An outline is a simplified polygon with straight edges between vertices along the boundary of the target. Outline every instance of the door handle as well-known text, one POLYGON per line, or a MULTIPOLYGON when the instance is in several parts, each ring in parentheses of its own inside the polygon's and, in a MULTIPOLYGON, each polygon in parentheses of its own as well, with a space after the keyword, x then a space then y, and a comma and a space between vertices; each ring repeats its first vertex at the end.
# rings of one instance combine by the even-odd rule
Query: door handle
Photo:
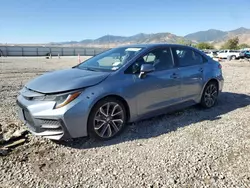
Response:
POLYGON ((203 68, 200 68, 199 71, 202 72, 204 71, 203 68))
POLYGON ((179 78, 177 73, 174 73, 169 77, 175 79, 179 78))

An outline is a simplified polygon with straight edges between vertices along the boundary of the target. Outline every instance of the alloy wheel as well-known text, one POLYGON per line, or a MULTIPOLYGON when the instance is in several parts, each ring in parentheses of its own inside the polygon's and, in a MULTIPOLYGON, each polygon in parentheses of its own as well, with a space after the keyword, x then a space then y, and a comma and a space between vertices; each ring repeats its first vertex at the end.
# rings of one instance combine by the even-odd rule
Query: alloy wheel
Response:
POLYGON ((204 101, 207 107, 211 107, 215 104, 217 97, 218 93, 217 88, 214 84, 210 84, 206 89, 204 97, 204 101))
POLYGON ((121 130, 125 121, 125 117, 123 109, 118 103, 114 102, 107 102, 98 109, 95 115, 93 124, 95 133, 102 138, 108 138, 112 137, 121 130))

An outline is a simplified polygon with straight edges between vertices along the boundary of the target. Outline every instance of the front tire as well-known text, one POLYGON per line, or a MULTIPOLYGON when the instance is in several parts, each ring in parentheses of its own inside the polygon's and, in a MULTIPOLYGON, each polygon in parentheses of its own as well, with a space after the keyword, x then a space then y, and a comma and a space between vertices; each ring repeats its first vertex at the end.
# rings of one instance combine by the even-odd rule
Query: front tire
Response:
POLYGON ((236 56, 234 54, 231 58, 232 60, 236 60, 236 56))
POLYGON ((88 131, 91 137, 98 138, 96 139, 103 140, 108 140, 120 134, 125 126, 125 125, 127 121, 126 110, 123 104, 120 100, 115 99, 117 98, 110 97, 112 98, 106 98, 100 101, 95 105, 91 111, 88 121, 88 131))
POLYGON ((218 96, 218 86, 216 82, 214 81, 210 82, 205 86, 205 87, 202 95, 201 104, 204 108, 210 108, 214 106, 216 104, 218 96))

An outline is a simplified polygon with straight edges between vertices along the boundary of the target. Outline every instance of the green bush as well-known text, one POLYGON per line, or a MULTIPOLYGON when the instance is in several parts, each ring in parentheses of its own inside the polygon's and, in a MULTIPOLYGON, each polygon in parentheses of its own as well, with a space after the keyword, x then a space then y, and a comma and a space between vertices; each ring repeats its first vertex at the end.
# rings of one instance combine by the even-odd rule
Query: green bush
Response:
POLYGON ((238 47, 239 49, 250 48, 250 45, 246 44, 240 44, 238 47))
POLYGON ((214 49, 214 46, 213 45, 209 43, 201 42, 202 43, 198 43, 196 46, 196 48, 201 49, 201 50, 204 49, 214 49))
POLYGON ((230 39, 225 43, 223 44, 221 48, 224 49, 238 49, 239 48, 238 44, 239 46, 239 38, 237 37, 230 39))

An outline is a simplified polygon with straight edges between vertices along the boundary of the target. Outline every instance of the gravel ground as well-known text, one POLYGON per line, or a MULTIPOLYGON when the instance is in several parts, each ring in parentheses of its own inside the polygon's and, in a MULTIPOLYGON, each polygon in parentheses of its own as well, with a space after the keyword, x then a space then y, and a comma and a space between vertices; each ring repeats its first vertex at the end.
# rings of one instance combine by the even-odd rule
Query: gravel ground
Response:
MULTIPOLYGON (((49 140, 29 135, 28 142, 16 148, 8 155, 0 158, 0 187, 112 187, 250 187, 250 67, 250 63, 237 61, 222 62, 225 81, 224 89, 216 107, 208 110, 203 110, 195 106, 185 110, 128 125, 123 134, 113 140, 102 142, 84 138, 68 142, 53 142, 49 140)), ((17 118, 15 101, 18 91, 27 81, 44 72, 60 68, 70 67, 77 63, 77 57, 54 59, 37 58, 0 58, 0 124, 4 127, 12 127, 16 128, 23 126, 17 118)))

